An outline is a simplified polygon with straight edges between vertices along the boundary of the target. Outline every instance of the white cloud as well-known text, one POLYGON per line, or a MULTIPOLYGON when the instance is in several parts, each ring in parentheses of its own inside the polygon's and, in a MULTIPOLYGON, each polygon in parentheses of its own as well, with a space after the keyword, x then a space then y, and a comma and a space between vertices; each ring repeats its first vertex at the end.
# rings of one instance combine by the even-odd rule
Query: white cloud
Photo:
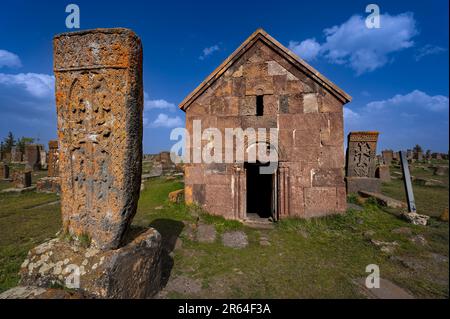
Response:
POLYGON ((11 52, 5 50, 1 50, 0 48, 0 68, 5 67, 14 67, 14 68, 23 66, 22 65, 20 59, 17 55, 11 52))
POLYGON ((398 94, 391 98, 386 100, 376 101, 368 103, 366 107, 369 110, 379 110, 387 108, 404 108, 405 110, 417 108, 419 109, 422 108, 430 111, 437 112, 447 110, 449 106, 449 98, 445 96, 439 95, 431 96, 419 90, 415 90, 405 95, 398 94))
POLYGON ((321 44, 314 39, 308 39, 301 42, 290 41, 290 46, 293 51, 301 55, 306 59, 321 56, 328 60, 330 63, 346 65, 353 69, 357 75, 373 71, 383 66, 390 61, 391 54, 412 47, 414 44, 413 37, 418 34, 416 27, 416 23, 412 13, 404 13, 393 16, 387 14, 380 15, 381 28, 368 29, 365 24, 365 18, 359 15, 355 15, 351 17, 345 22, 339 25, 324 29, 325 42, 321 44))
POLYGON ((53 96, 54 92, 54 76, 45 74, 29 73, 12 74, 8 74, 0 73, 0 84, 11 86, 17 86, 23 88, 30 94, 35 97, 42 98, 49 97, 53 96))
POLYGON ((343 108, 343 112, 344 120, 346 121, 350 121, 350 122, 359 120, 360 119, 360 115, 357 113, 351 110, 347 107, 345 107, 343 108))
POLYGON ((176 105, 167 101, 163 99, 158 99, 152 100, 145 96, 144 101, 144 108, 148 110, 149 109, 166 109, 172 111, 176 109, 176 105))
POLYGON ((315 60, 319 53, 320 53, 321 45, 317 42, 315 38, 311 38, 313 39, 307 39, 301 42, 294 41, 290 41, 288 46, 291 51, 292 51, 304 60, 311 61, 315 60))
POLYGON ((405 94, 398 94, 383 100, 373 101, 362 106, 358 106, 352 101, 350 111, 349 106, 344 107, 344 121, 346 133, 353 131, 379 131, 380 133, 378 149, 390 148, 399 150, 409 148, 416 144, 438 151, 448 151, 448 127, 449 97, 441 95, 430 95, 419 90, 415 90, 405 94))
MULTIPOLYGON (((173 117, 169 117, 167 114, 161 113, 157 116, 157 118, 149 125, 154 128, 160 127, 171 128, 181 126, 183 125, 183 122, 181 118, 177 116, 173 117)), ((147 122, 148 124, 148 119, 147 122)))
POLYGON ((430 55, 434 55, 442 53, 448 50, 446 49, 438 46, 430 45, 432 44, 428 44, 420 48, 416 51, 415 60, 418 61, 422 59, 424 57, 430 55))
POLYGON ((220 50, 219 45, 218 46, 217 44, 210 47, 204 48, 203 51, 202 55, 198 58, 201 60, 205 60, 204 59, 209 56, 215 52, 220 50))

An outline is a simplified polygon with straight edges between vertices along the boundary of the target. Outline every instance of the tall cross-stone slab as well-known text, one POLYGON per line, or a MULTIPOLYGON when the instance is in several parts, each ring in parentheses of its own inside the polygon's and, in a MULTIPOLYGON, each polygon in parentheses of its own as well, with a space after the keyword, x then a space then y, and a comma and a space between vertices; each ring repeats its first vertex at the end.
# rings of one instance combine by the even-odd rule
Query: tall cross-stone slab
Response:
POLYGON ((376 162, 375 164, 377 142, 379 133, 370 131, 365 131, 361 132, 350 132, 348 136, 347 172, 347 176, 353 177, 367 177, 371 178, 375 177, 376 162))
POLYGON ((364 131, 360 132, 350 132, 348 136, 346 171, 346 181, 347 193, 356 193, 360 191, 367 191, 376 193, 380 191, 381 184, 380 179, 375 178, 376 162, 376 147, 379 133, 371 131, 364 131))
POLYGON ((59 171, 61 187, 61 207, 64 231, 76 236, 88 236, 96 246, 103 250, 117 248, 121 246, 124 235, 136 212, 141 180, 143 91, 142 78, 142 47, 140 39, 130 29, 99 29, 61 34, 54 37, 54 70, 56 81, 56 98, 58 125, 59 157, 59 171))

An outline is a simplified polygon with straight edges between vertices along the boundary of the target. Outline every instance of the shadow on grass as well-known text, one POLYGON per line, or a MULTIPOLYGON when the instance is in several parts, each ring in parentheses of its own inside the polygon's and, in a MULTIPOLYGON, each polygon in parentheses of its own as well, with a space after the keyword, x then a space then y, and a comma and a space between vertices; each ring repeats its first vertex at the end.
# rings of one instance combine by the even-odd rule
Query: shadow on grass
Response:
POLYGON ((151 222, 149 226, 156 229, 161 235, 162 239, 162 265, 161 288, 165 287, 169 279, 174 263, 171 253, 175 248, 177 240, 179 237, 185 225, 182 222, 170 219, 160 218, 162 219, 156 219, 151 222))

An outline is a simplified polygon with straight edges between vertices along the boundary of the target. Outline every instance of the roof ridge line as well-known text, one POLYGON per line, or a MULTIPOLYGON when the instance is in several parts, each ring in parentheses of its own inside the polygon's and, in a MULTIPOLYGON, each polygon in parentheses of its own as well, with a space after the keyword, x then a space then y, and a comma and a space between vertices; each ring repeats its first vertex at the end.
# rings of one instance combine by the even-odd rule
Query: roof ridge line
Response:
POLYGON ((261 37, 266 40, 268 45, 273 44, 274 48, 280 50, 279 54, 283 53, 289 57, 290 62, 301 66, 312 75, 313 79, 321 84, 333 92, 345 103, 350 102, 352 98, 345 92, 318 71, 271 36, 262 28, 258 28, 211 73, 188 95, 183 100, 179 105, 179 108, 185 111, 193 101, 207 89, 216 80, 243 54, 261 37))

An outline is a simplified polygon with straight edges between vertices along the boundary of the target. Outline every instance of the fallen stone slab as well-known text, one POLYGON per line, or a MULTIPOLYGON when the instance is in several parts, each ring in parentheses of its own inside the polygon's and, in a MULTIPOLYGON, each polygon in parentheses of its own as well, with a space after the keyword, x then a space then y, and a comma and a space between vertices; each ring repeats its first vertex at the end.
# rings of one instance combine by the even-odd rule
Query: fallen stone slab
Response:
POLYGON ((407 207, 406 203, 397 200, 379 193, 376 193, 364 191, 359 191, 359 194, 364 197, 369 198, 373 198, 382 206, 388 207, 391 208, 405 208, 407 207))
POLYGON ((0 294, 0 299, 82 299, 87 298, 80 292, 75 290, 59 289, 47 288, 43 288, 35 286, 17 286, 6 291, 0 294))
POLYGON ((433 174, 439 176, 443 176, 448 175, 449 170, 448 166, 437 166, 432 168, 433 170, 433 174))
POLYGON ((402 288, 397 285, 386 279, 380 278, 380 288, 367 288, 365 282, 367 278, 362 278, 357 281, 363 289, 363 290, 369 298, 382 299, 414 299, 414 296, 402 288))
POLYGON ((404 213, 402 213, 401 216, 403 219, 415 225, 421 225, 426 226, 429 218, 431 218, 429 216, 416 213, 408 212, 404 213))
POLYGON ((225 232, 222 236, 222 242, 224 246, 234 248, 240 248, 238 249, 244 248, 248 246, 248 239, 246 234, 242 231, 228 231, 230 232, 225 232))
POLYGON ((413 181, 415 184, 422 186, 443 186, 444 184, 443 182, 438 180, 432 179, 415 178, 413 181))
POLYGON ((36 190, 36 186, 29 186, 31 187, 19 188, 11 188, 5 189, 1 191, 0 192, 0 193, 7 194, 19 194, 36 190))
POLYGON ((349 209, 357 211, 362 211, 365 209, 359 205, 352 203, 347 203, 347 209, 349 209))
POLYGON ((177 276, 172 279, 170 279, 165 288, 158 294, 157 298, 164 298, 167 294, 167 292, 176 292, 182 294, 186 294, 190 295, 199 293, 202 289, 202 283, 198 280, 192 279, 185 276, 177 276))
POLYGON ((419 235, 412 236, 412 237, 408 239, 413 243, 417 245, 426 246, 428 243, 424 236, 419 234, 419 235))
POLYGON ((373 239, 370 239, 370 242, 376 246, 380 248, 381 251, 387 254, 393 254, 395 250, 399 245, 396 241, 392 242, 386 242, 373 239))
POLYGON ((216 230, 214 225, 200 224, 197 229, 196 235, 196 239, 198 242, 205 243, 212 243, 215 241, 216 237, 216 230))

